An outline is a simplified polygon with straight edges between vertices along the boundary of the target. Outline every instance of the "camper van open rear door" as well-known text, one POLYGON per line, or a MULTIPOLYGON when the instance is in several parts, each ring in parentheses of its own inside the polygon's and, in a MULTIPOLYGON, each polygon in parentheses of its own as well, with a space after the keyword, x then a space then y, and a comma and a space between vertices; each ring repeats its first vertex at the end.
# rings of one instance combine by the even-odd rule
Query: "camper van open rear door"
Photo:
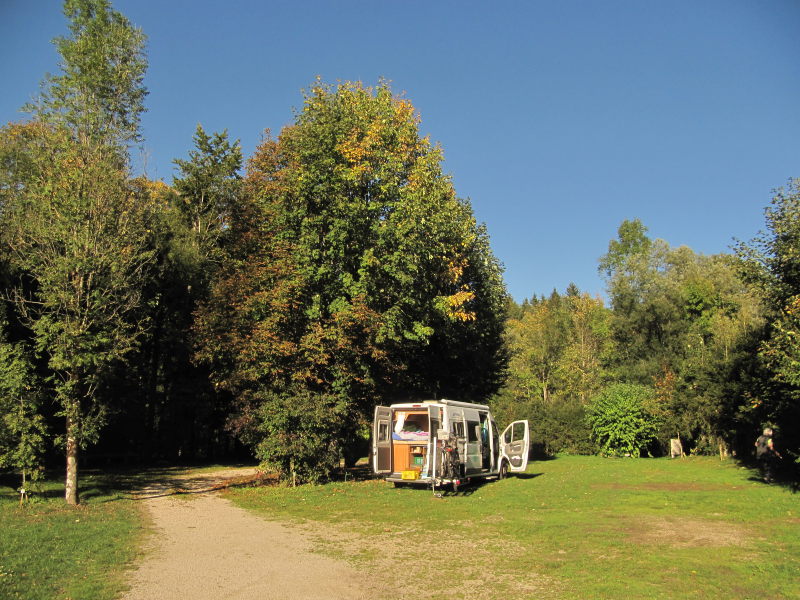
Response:
POLYGON ((501 453, 508 458, 510 465, 510 471, 517 472, 523 471, 527 468, 529 449, 529 429, 527 420, 522 420, 511 423, 504 431, 500 439, 501 453))
POLYGON ((391 473, 392 469, 391 442, 391 407, 376 406, 374 419, 372 440, 373 469, 376 474, 386 474, 391 473))

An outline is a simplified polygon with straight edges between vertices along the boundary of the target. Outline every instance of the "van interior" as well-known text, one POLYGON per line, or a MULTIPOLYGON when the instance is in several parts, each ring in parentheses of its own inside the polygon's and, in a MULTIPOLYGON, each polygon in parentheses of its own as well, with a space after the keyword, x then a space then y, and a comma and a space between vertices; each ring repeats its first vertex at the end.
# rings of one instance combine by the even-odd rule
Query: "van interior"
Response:
POLYGON ((392 431, 393 459, 392 471, 398 473, 411 470, 422 471, 425 464, 430 433, 428 413, 426 411, 398 410, 393 414, 392 431))

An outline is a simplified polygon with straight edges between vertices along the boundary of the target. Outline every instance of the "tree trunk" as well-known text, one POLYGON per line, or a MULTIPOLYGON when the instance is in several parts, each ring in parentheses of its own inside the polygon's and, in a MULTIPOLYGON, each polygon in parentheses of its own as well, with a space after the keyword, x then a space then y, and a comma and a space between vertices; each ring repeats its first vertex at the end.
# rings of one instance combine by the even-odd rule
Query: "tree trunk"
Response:
POLYGON ((67 421, 66 463, 65 499, 68 505, 78 505, 78 445, 75 433, 76 425, 73 419, 68 416, 67 421))

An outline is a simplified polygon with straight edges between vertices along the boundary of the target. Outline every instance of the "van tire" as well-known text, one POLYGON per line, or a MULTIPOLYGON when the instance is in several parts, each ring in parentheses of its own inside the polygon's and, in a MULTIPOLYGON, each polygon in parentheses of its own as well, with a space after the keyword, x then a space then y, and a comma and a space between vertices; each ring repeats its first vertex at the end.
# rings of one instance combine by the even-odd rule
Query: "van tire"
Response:
POLYGON ((509 466, 508 462, 506 460, 502 460, 498 476, 498 479, 503 479, 507 478, 508 474, 509 466))

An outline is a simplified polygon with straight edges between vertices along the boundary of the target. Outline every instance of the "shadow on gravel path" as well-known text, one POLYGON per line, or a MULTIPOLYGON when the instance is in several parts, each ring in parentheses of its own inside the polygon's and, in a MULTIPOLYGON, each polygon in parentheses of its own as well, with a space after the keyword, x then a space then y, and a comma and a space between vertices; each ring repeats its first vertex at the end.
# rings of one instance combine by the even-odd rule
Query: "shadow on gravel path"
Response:
POLYGON ((129 577, 130 591, 123 596, 123 600, 220 599, 242 600, 255 599, 374 599, 385 593, 364 587, 364 575, 345 562, 316 554, 310 537, 296 527, 264 519, 234 505, 220 495, 219 491, 235 485, 253 485, 260 477, 255 467, 207 472, 165 473, 132 493, 132 497, 142 501, 150 516, 153 530, 142 561, 129 577))

